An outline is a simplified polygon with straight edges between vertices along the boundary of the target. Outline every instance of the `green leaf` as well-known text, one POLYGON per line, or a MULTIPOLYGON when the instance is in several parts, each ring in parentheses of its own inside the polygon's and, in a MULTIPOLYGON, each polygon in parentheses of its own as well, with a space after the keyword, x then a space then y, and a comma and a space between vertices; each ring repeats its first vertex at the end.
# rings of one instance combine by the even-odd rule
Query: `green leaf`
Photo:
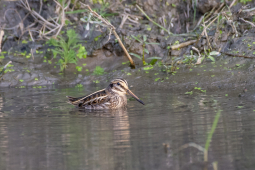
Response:
POLYGON ((80 71, 78 72, 82 71, 82 67, 80 66, 76 66, 77 71, 80 71))
POLYGON ((145 47, 144 50, 148 55, 149 53, 149 52, 145 47))
POLYGON ((155 65, 155 64, 157 61, 157 59, 152 59, 149 63, 149 65, 155 65))
POLYGON ((142 43, 142 41, 137 38, 138 36, 140 38, 139 34, 136 38, 135 36, 132 35, 130 36, 139 42, 142 43))
POLYGON ((18 81, 22 82, 25 81, 21 79, 18 81))
POLYGON ((93 72, 94 75, 103 75, 105 73, 103 68, 99 66, 96 66, 93 72))
POLYGON ((82 84, 78 84, 74 87, 77 88, 82 88, 84 86, 82 84))
POLYGON ((81 59, 82 58, 86 58, 87 57, 87 53, 85 47, 81 45, 80 46, 80 47, 78 51, 77 57, 81 59))
POLYGON ((155 81, 157 81, 161 78, 156 78, 155 81))
POLYGON ((145 42, 145 44, 150 45, 159 45, 159 43, 149 43, 145 42))
POLYGON ((140 56, 137 54, 133 53, 129 53, 129 54, 134 56, 141 60, 142 60, 141 56, 140 56))
POLYGON ((213 57, 209 55, 208 58, 212 60, 214 63, 215 61, 214 57, 213 57))
POLYGON ((100 81, 98 80, 96 80, 92 82, 96 83, 100 83, 100 81))
POLYGON ((216 51, 212 51, 212 53, 211 51, 209 55, 219 55, 220 53, 216 51))
POLYGON ((145 35, 143 35, 143 41, 146 42, 147 38, 147 36, 145 35))
POLYGON ((147 58, 148 60, 152 59, 156 59, 161 60, 163 58, 157 57, 151 57, 147 58))
POLYGON ((87 9, 83 10, 77 10, 65 12, 65 14, 70 14, 83 13, 87 12, 87 9))
POLYGON ((38 81, 38 78, 35 78, 35 81, 38 81))
POLYGON ((184 93, 187 94, 192 95, 193 93, 193 91, 188 92, 184 93))
POLYGON ((27 44, 28 43, 25 39, 24 41, 23 39, 22 44, 27 44))
POLYGON ((148 66, 143 68, 144 70, 148 70, 153 69, 153 66, 151 65, 148 66))

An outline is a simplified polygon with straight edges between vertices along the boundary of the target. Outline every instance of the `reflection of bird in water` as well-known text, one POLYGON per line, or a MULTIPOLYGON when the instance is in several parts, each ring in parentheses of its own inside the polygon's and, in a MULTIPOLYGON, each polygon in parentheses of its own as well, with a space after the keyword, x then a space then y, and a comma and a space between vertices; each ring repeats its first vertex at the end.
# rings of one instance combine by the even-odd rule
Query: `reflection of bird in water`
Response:
POLYGON ((126 80, 119 78, 111 81, 110 85, 106 88, 98 91, 86 96, 76 98, 68 96, 67 97, 69 101, 69 103, 74 105, 80 108, 87 109, 94 109, 98 110, 109 109, 115 109, 119 108, 124 107, 127 105, 127 101, 126 94, 130 94, 133 97, 139 102, 144 105, 143 101, 142 101, 134 94, 129 90, 128 85, 126 80))

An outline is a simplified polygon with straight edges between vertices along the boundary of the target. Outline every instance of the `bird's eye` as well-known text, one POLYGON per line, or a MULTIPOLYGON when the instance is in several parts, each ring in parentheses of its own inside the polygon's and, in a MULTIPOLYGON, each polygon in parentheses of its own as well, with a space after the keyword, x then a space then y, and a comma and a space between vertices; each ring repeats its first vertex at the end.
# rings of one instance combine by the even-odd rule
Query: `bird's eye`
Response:
POLYGON ((119 81, 117 84, 118 85, 120 85, 119 81))

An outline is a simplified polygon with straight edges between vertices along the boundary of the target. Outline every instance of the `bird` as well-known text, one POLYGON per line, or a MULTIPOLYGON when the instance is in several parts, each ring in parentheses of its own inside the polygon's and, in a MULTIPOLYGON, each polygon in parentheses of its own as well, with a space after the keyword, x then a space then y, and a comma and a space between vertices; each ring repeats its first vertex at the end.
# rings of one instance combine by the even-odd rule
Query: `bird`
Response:
POLYGON ((117 78, 113 80, 112 80, 108 86, 104 89, 95 92, 86 96, 80 97, 75 98, 75 97, 66 96, 68 99, 68 103, 69 103, 81 109, 88 109, 99 110, 114 109, 125 108, 127 104, 127 99, 126 94, 129 94, 139 102, 144 105, 145 105, 143 101, 138 98, 128 87, 128 84, 126 80, 121 78, 117 78))

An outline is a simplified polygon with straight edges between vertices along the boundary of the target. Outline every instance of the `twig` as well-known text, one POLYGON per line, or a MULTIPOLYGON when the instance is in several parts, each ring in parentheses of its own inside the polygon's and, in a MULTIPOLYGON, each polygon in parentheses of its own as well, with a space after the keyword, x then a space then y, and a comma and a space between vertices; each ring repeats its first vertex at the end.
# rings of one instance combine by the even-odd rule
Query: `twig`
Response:
POLYGON ((242 19, 244 18, 238 18, 244 22, 249 24, 253 27, 255 27, 255 26, 252 22, 242 19))
POLYGON ((29 34, 31 38, 32 41, 34 42, 34 41, 31 31, 29 29, 29 34))
POLYGON ((30 52, 32 56, 33 60, 34 60, 33 50, 31 48, 30 52))
POLYGON ((171 50, 175 50, 179 48, 182 48, 197 42, 197 40, 191 40, 180 44, 171 46, 171 50))
POLYGON ((202 58, 200 53, 198 49, 194 47, 191 48, 197 52, 199 56, 196 63, 197 65, 200 64, 201 64, 202 60, 202 58))
MULTIPOLYGON (((208 36, 206 28, 205 30, 205 34, 209 48, 212 50, 212 49, 208 36)), ((205 24, 201 25, 205 27, 205 24)))
POLYGON ((210 17, 213 12, 214 12, 215 8, 214 6, 213 8, 208 15, 204 17, 205 19, 203 20, 205 20, 209 17, 210 17))
POLYGON ((205 152, 205 148, 204 148, 201 146, 195 143, 191 143, 193 142, 186 144, 185 144, 181 146, 178 150, 179 151, 185 149, 189 147, 193 147, 197 149, 202 152, 205 152))
POLYGON ((11 61, 9 61, 4 67, 0 73, 0 81, 3 76, 4 74, 4 72, 9 64, 13 62, 11 61))
POLYGON ((174 34, 172 33, 165 28, 160 25, 151 19, 140 7, 136 4, 136 7, 144 14, 146 18, 154 24, 156 25, 165 31, 170 35, 174 34))
POLYGON ((197 24, 193 30, 191 32, 195 31, 200 24, 204 18, 204 16, 201 16, 197 24))
POLYGON ((82 5, 86 7, 90 10, 91 14, 103 22, 114 34, 117 40, 121 46, 130 62, 131 67, 134 68, 135 68, 135 65, 131 57, 127 51, 121 40, 115 30, 116 28, 108 21, 91 9, 89 5, 84 4, 80 2, 82 5))
POLYGON ((129 14, 125 13, 123 14, 120 15, 123 16, 122 21, 119 27, 120 28, 122 28, 126 21, 127 20, 129 20, 131 22, 136 24, 136 25, 140 23, 135 20, 139 18, 137 17, 135 17, 129 14), (132 17, 136 19, 132 19, 129 17, 132 17))
MULTIPOLYGON (((17 25, 10 28, 3 28, 6 30, 11 30, 19 26, 20 26, 20 22, 24 22, 23 21, 20 15, 16 9, 7 9, 4 14, 4 19, 6 22, 6 13, 10 10, 14 10, 18 15, 20 19, 20 21, 17 25)), ((26 15, 25 18, 27 17, 26 15)))
POLYGON ((0 31, 0 54, 1 52, 1 47, 2 49, 1 43, 2 45, 2 39, 4 35, 4 32, 1 28, 0 31))
MULTIPOLYGON (((53 36, 57 37, 65 23, 65 18, 66 20, 65 15, 65 10, 68 8, 71 1, 72 0, 69 0, 67 3, 66 7, 65 8, 63 3, 62 5, 59 6, 62 8, 61 23, 61 24, 56 34, 56 35, 53 36)), ((58 4, 56 0, 53 1, 56 2, 58 4)), ((62 2, 64 3, 64 1, 62 2)))
POLYGON ((229 7, 230 8, 235 4, 236 0, 233 0, 229 7))
POLYGON ((42 7, 43 3, 42 5, 42 0, 40 0, 40 4, 39 15, 41 14, 42 7))
POLYGON ((240 57, 247 58, 255 59, 255 57, 246 56, 242 55, 235 54, 224 52, 219 52, 221 53, 232 56, 236 57, 240 57))
POLYGON ((219 15, 213 19, 207 26, 205 26, 202 32, 197 41, 197 42, 202 38, 200 37, 204 36, 206 30, 217 18, 218 20, 219 15))
POLYGON ((169 35, 174 36, 191 36, 195 37, 197 35, 193 34, 189 34, 191 33, 185 34, 174 34, 169 31, 165 28, 160 25, 151 19, 140 7, 136 4, 136 7, 144 14, 147 19, 151 21, 151 22, 159 27, 168 33, 169 35))
POLYGON ((250 12, 254 10, 255 10, 255 8, 250 8, 252 9, 246 9, 242 11, 244 12, 250 12))
POLYGON ((122 21, 119 27, 119 28, 123 29, 122 28, 128 17, 128 14, 123 14, 122 17, 123 15, 122 21))

